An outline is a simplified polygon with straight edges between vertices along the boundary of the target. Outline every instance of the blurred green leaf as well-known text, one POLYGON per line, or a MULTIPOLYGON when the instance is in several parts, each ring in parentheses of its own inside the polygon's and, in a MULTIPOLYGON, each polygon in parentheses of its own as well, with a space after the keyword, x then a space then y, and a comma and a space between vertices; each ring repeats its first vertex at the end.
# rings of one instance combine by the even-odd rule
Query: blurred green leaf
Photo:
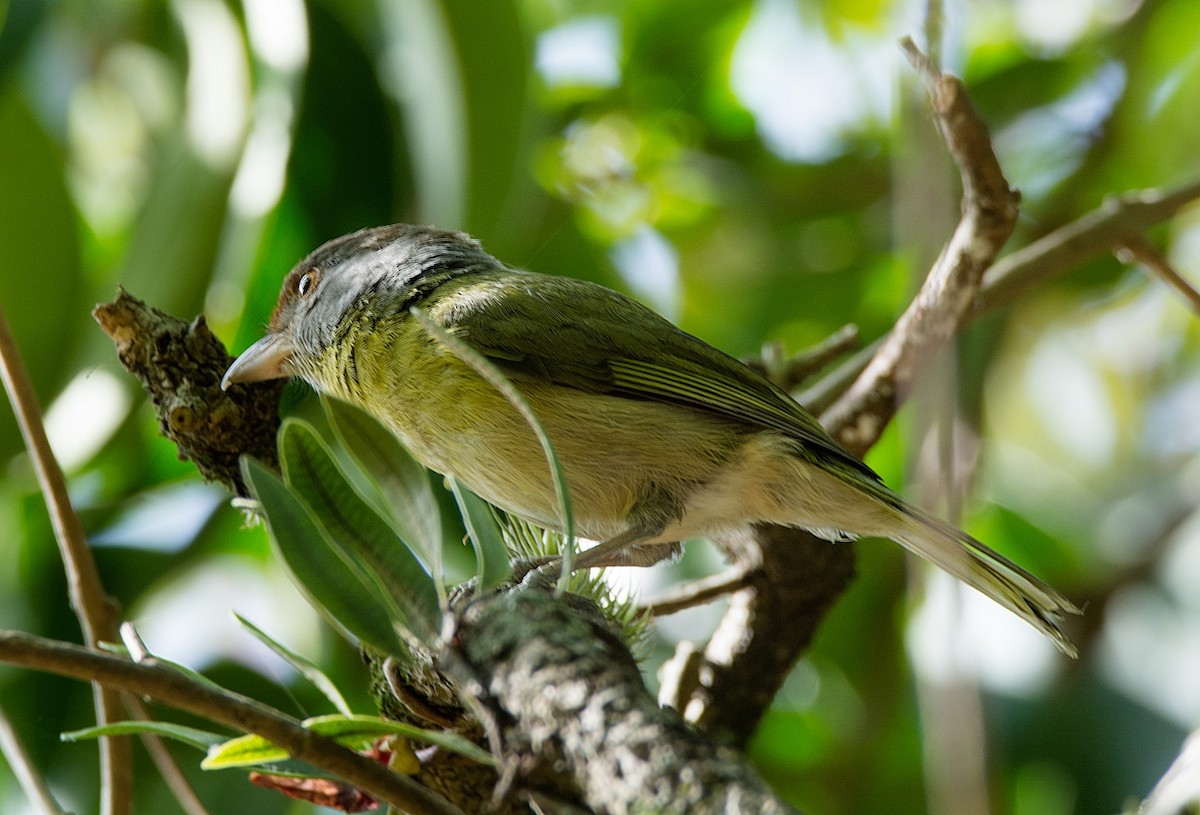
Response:
POLYGON ((347 702, 331 679, 312 661, 288 648, 244 617, 235 612, 234 616, 238 623, 285 661, 319 690, 339 712, 349 716, 352 712, 347 702))
POLYGON ((373 595, 383 598, 395 621, 423 642, 430 642, 438 631, 442 589, 424 569, 407 543, 401 540, 390 526, 356 491, 341 471, 329 450, 309 424, 289 418, 281 426, 279 447, 285 482, 307 505, 330 538, 358 568, 360 574, 374 586, 373 595))
POLYGON ((438 504, 433 492, 426 469, 416 461, 390 430, 359 408, 337 399, 322 397, 322 403, 335 434, 354 459, 367 474, 380 495, 383 513, 393 521, 400 535, 424 561, 434 578, 442 574, 443 539, 438 504))
MULTIPOLYGON (((46 133, 12 82, 0 86, 0 164, 3 168, 4 194, 0 195, 0 239, 4 268, 0 302, 41 404, 48 404, 55 388, 63 384, 73 360, 72 352, 82 324, 77 317, 85 311, 86 292, 80 264, 77 219, 65 182, 64 156, 60 147, 46 133)), ((10 410, 0 408, 0 460, 5 460, 22 447, 10 410)))
POLYGON ((490 505, 463 485, 455 477, 450 477, 449 482, 466 524, 468 535, 476 554, 476 575, 479 592, 486 592, 504 582, 511 574, 509 555, 500 526, 490 505))
POLYGON ((405 647, 394 628, 388 612, 389 603, 379 594, 379 588, 356 568, 344 552, 333 545, 306 508, 276 475, 252 459, 242 458, 243 475, 254 496, 262 506, 275 548, 300 587, 306 592, 316 608, 328 615, 342 630, 386 653, 404 653, 405 647))
POLYGON ((150 734, 169 738, 186 744, 204 752, 227 740, 227 736, 177 724, 155 721, 125 721, 102 726, 81 729, 62 733, 59 737, 64 741, 71 742, 108 736, 117 736, 150 734))
MULTIPOLYGON (((514 190, 531 186, 527 174, 522 173, 519 149, 533 109, 527 102, 529 84, 528 69, 532 59, 530 38, 522 22, 522 4, 511 0, 492 0, 482 3, 472 0, 440 0, 439 4, 457 64, 465 120, 467 205, 461 226, 473 233, 504 240, 505 215, 518 225, 525 214, 524 207, 513 207, 514 190), (486 53, 486 60, 476 57, 486 53)), ((414 109, 410 115, 421 115, 414 109)))

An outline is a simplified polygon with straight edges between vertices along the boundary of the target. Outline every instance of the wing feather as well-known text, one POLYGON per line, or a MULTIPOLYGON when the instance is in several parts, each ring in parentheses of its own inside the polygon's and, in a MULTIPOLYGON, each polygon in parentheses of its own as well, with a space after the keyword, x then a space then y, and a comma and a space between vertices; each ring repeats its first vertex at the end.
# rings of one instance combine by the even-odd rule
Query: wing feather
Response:
POLYGON ((612 290, 585 281, 510 271, 467 276, 454 292, 439 299, 434 316, 450 330, 515 376, 551 381, 569 387, 631 398, 672 402, 746 424, 777 430, 797 440, 807 454, 878 482, 878 475, 834 440, 810 414, 784 392, 744 364, 683 331, 643 305, 612 290))

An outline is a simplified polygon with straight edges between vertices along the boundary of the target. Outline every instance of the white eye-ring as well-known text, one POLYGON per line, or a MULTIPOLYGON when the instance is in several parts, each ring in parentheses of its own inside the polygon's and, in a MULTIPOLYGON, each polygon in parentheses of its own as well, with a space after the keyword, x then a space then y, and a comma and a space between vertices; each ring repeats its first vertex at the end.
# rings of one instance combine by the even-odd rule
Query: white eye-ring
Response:
POLYGON ((303 297, 308 295, 312 291, 316 285, 318 277, 316 270, 311 270, 300 277, 297 283, 296 290, 299 296, 303 297))

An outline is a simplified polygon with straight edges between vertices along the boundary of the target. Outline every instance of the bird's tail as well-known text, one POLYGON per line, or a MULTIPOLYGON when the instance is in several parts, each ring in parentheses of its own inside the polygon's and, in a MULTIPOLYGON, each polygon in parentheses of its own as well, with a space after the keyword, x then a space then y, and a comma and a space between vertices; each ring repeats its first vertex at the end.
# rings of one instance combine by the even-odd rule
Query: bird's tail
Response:
POLYGON ((904 523, 904 528, 893 536, 899 543, 1010 610, 1051 639, 1060 651, 1075 659, 1078 655, 1077 649, 1058 626, 1057 619, 1067 614, 1081 614, 1080 609, 1044 582, 964 532, 934 516, 908 505, 896 508, 904 523))

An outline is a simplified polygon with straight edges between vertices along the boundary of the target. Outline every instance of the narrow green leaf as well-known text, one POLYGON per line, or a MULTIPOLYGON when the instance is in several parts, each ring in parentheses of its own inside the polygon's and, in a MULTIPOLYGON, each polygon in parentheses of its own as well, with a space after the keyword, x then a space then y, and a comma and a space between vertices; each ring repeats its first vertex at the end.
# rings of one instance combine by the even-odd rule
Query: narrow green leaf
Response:
POLYGON ((357 407, 342 401, 323 397, 322 402, 331 425, 339 440, 367 474, 379 492, 387 514, 394 523, 401 537, 421 555, 438 585, 443 585, 442 551, 443 541, 439 508, 426 469, 414 459, 393 433, 368 414, 357 407))
POLYGON ((303 723, 315 732, 333 739, 346 746, 369 744, 380 738, 392 735, 439 746, 490 767, 495 761, 490 753, 462 736, 452 733, 425 729, 375 716, 363 715, 342 716, 332 714, 309 718, 303 723))
MULTIPOLYGON (((185 676, 191 681, 223 693, 229 692, 229 690, 190 667, 156 655, 150 655, 157 664, 171 668, 185 676)), ((100 641, 97 645, 98 649, 103 651, 133 659, 129 649, 122 643, 100 641)))
MULTIPOLYGON (((357 715, 328 715, 306 719, 302 724, 314 732, 332 739, 341 745, 354 750, 363 749, 382 737, 397 736, 438 746, 490 766, 495 762, 490 753, 457 734, 427 730, 373 716, 357 715)), ((226 741, 209 749, 208 755, 201 765, 202 769, 210 770, 270 764, 287 760, 289 756, 286 751, 259 736, 251 734, 226 741)))
POLYGON ((117 736, 151 734, 173 739, 189 745, 203 752, 227 740, 228 736, 171 723, 152 721, 125 721, 61 733, 60 740, 70 742, 107 736, 117 736))
POLYGON ((314 663, 276 640, 249 620, 235 612, 234 617, 243 627, 286 662, 320 691, 338 711, 346 715, 351 715, 352 711, 333 681, 314 663))
POLYGON ((386 653, 402 653, 405 649, 387 612, 387 605, 375 586, 347 561, 346 555, 335 547, 301 502, 293 495, 276 475, 251 458, 243 457, 242 468, 245 481, 263 508, 273 544, 299 586, 308 594, 314 605, 328 615, 342 630, 386 653))
POLYGON ((411 551, 390 526, 359 494, 341 471, 329 450, 309 424, 288 418, 281 428, 279 449, 286 483, 307 505, 328 535, 373 582, 377 593, 382 594, 396 621, 423 642, 431 642, 437 631, 441 605, 434 581, 411 551))
POLYGON ((469 345, 445 330, 415 305, 409 312, 418 320, 428 333, 476 371, 482 377, 495 387, 523 417, 537 438, 542 448, 552 475, 559 504, 563 533, 562 570, 557 588, 558 593, 565 593, 570 578, 575 545, 573 511, 564 473, 551 441, 532 408, 513 384, 497 367, 469 345))
POLYGON ((506 580, 511 574, 509 556, 502 531, 490 505, 451 476, 449 482, 461 512, 476 555, 476 574, 479 592, 488 591, 506 580))

